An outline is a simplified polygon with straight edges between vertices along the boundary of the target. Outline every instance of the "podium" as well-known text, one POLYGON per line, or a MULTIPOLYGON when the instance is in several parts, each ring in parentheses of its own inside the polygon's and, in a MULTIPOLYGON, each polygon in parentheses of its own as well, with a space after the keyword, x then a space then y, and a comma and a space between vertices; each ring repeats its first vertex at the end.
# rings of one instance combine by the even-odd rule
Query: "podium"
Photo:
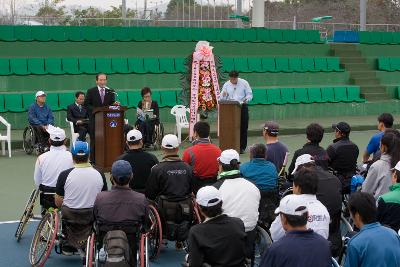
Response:
POLYGON ((93 114, 95 118, 95 151, 96 167, 105 172, 109 172, 115 159, 123 153, 125 141, 124 138, 124 113, 127 108, 122 106, 108 106, 104 107, 98 107, 93 110, 93 114))
POLYGON ((219 101, 219 146, 221 150, 231 149, 235 149, 239 154, 240 150, 240 138, 241 116, 241 104, 237 101, 219 101))

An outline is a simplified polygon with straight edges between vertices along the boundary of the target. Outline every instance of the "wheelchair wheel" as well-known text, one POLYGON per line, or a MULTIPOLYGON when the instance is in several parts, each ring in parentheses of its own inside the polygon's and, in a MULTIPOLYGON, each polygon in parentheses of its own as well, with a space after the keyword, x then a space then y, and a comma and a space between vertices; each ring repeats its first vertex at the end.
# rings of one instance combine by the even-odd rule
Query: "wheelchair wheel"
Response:
POLYGON ((193 200, 193 204, 194 218, 193 225, 199 224, 203 221, 202 220, 200 213, 199 208, 196 202, 194 201, 193 200))
POLYGON ((162 226, 160 217, 158 212, 154 206, 153 205, 149 205, 149 214, 151 222, 151 227, 148 233, 149 245, 149 257, 152 261, 158 257, 161 247, 162 241, 162 226))
POLYGON ((95 266, 93 263, 95 259, 96 252, 95 249, 96 249, 95 244, 95 233, 91 233, 93 234, 89 236, 87 240, 86 249, 86 267, 91 267, 95 266))
POLYGON ((31 194, 25 206, 25 207, 24 211, 22 215, 16 231, 15 233, 15 237, 17 240, 17 242, 19 242, 24 232, 29 221, 33 216, 33 212, 35 204, 36 201, 39 194, 39 190, 35 189, 34 189, 31 194))
POLYGON ((140 245, 138 253, 138 259, 137 266, 140 267, 148 267, 149 265, 148 245, 148 235, 146 234, 141 234, 140 239, 140 245))
POLYGON ((32 127, 31 126, 27 126, 24 130, 23 135, 23 148, 25 152, 25 153, 29 155, 33 153, 35 144, 36 142, 36 135, 32 127))
POLYGON ((256 229, 255 248, 255 266, 259 266, 260 261, 262 256, 267 248, 272 244, 272 240, 269 234, 265 229, 260 226, 257 226, 256 229))
POLYGON ((45 263, 49 256, 54 245, 57 235, 59 223, 59 217, 57 211, 53 211, 45 214, 45 215, 40 222, 36 231, 30 247, 29 259, 32 266, 35 267, 42 267, 45 263))
POLYGON ((155 125, 155 127, 153 137, 153 145, 155 150, 157 150, 161 148, 161 145, 162 139, 164 135, 164 128, 162 123, 157 124, 159 125, 155 125))
POLYGON ((288 195, 294 194, 293 193, 293 189, 294 188, 290 187, 284 191, 281 196, 281 199, 288 195))
POLYGON ((350 222, 342 215, 341 217, 340 226, 341 236, 344 237, 349 233, 353 232, 354 231, 352 226, 350 222))

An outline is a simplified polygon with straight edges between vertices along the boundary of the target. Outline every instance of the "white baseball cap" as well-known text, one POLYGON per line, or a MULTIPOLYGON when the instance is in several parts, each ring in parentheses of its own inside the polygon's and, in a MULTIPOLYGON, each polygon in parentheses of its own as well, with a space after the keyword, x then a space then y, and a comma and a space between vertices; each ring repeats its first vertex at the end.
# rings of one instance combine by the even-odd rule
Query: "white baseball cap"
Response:
POLYGON ((395 170, 400 171, 400 160, 395 166, 395 167, 391 169, 392 171, 395 170))
POLYGON ((164 136, 162 140, 162 147, 166 149, 174 149, 179 147, 179 144, 177 136, 172 134, 168 134, 164 136))
POLYGON ((222 201, 222 197, 218 189, 213 186, 206 186, 201 188, 200 188, 196 196, 196 202, 201 206, 206 207, 210 207, 214 206, 218 204, 222 201))
POLYGON ((300 195, 296 195, 292 194, 285 197, 280 201, 279 207, 275 210, 275 214, 283 213, 289 215, 293 215, 300 216, 304 214, 304 213, 308 211, 306 204, 306 202, 302 196, 300 195))
POLYGON ((62 129, 58 127, 55 127, 51 125, 48 125, 47 132, 49 133, 51 141, 61 141, 65 140, 66 136, 65 131, 62 129))
POLYGON ((142 139, 142 134, 139 130, 133 129, 134 130, 130 130, 127 134, 127 138, 126 138, 128 142, 137 141, 142 139))
POLYGON ((43 91, 37 91, 35 97, 44 96, 46 96, 46 93, 43 91))
POLYGON ((239 162, 240 162, 240 158, 239 154, 236 150, 232 149, 227 149, 229 150, 224 150, 221 154, 221 155, 218 159, 218 161, 224 164, 230 164, 231 161, 235 159, 239 162))
POLYGON ((300 156, 296 159, 295 166, 295 167, 292 173, 292 176, 296 172, 299 166, 304 164, 314 162, 314 161, 311 155, 309 154, 304 154, 300 156))

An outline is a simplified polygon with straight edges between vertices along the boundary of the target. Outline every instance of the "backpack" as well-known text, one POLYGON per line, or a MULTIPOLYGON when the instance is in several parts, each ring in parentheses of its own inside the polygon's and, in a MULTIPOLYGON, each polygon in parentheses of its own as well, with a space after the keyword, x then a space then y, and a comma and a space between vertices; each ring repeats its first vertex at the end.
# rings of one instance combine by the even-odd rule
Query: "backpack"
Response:
POLYGON ((111 230, 113 231, 108 231, 103 240, 103 246, 107 256, 106 257, 103 267, 130 267, 129 260, 130 262, 130 250, 127 237, 124 231, 120 230, 111 230))

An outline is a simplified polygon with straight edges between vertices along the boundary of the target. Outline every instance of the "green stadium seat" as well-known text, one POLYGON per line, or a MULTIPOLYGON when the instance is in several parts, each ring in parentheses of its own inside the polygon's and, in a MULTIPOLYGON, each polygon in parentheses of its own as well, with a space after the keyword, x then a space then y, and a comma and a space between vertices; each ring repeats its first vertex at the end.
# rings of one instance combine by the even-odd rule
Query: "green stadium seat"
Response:
MULTIPOLYGON (((23 109, 27 111, 31 105, 35 102, 35 93, 21 93, 22 97, 22 104, 23 109)), ((46 99, 47 101, 47 98, 46 99)))
POLYGON ((316 30, 307 30, 308 36, 308 42, 306 43, 323 43, 325 42, 321 41, 320 32, 316 30))
POLYGON ((253 92, 253 99, 249 104, 249 105, 266 104, 270 104, 267 97, 267 93, 266 89, 254 89, 253 92))
POLYGON ((280 88, 281 92, 282 101, 285 103, 291 103, 289 104, 300 103, 295 99, 294 90, 293 88, 292 88, 280 88))
POLYGON ((370 41, 370 37, 369 32, 364 31, 360 31, 359 33, 360 43, 367 44, 368 44, 372 41, 370 41))
POLYGON ((14 58, 10 59, 10 72, 16 75, 28 75, 31 73, 28 71, 27 60, 24 58, 14 58))
POLYGON ((400 58, 397 58, 394 57, 390 58, 390 67, 391 71, 399 71, 400 69, 400 58))
POLYGON ((9 75, 11 74, 10 69, 10 60, 8 59, 0 58, 0 75, 9 75))
POLYGON ((113 35, 115 39, 115 41, 125 41, 123 42, 131 41, 132 39, 130 32, 130 27, 114 27, 112 28, 113 32, 113 35))
MULTIPOLYGON (((4 94, 4 106, 6 111, 11 112, 24 112, 25 110, 23 107, 22 96, 23 95, 19 93, 17 94, 4 94)), ((35 102, 34 101, 34 99, 32 99, 31 103, 35 102)))
POLYGON ((381 43, 384 44, 395 44, 393 38, 393 33, 391 32, 382 32, 381 35, 381 43))
POLYGON ((144 68, 143 58, 128 58, 128 67, 129 73, 135 73, 142 74, 146 73, 145 69, 144 68))
POLYGON ((299 103, 303 103, 308 104, 306 103, 311 103, 308 96, 308 92, 307 88, 293 88, 294 91, 295 101, 299 103))
POLYGON ((0 41, 16 41, 16 39, 14 35, 14 26, 10 26, 6 25, 8 26, 0 26, 0 41))
POLYGON ((276 42, 283 43, 288 42, 283 39, 283 31, 279 29, 273 29, 269 30, 270 32, 270 37, 272 42, 276 42))
POLYGON ((82 73, 89 74, 97 74, 95 60, 94 58, 79 58, 79 69, 82 73))
POLYGON ((262 68, 264 72, 278 72, 278 70, 276 68, 276 63, 274 58, 263 58, 261 59, 262 63, 262 68))
POLYGON ((132 108, 133 107, 137 108, 138 103, 142 100, 141 93, 140 91, 129 91, 127 92, 128 102, 128 108, 132 108))
POLYGON ((70 74, 74 75, 78 74, 82 74, 82 72, 80 68, 79 67, 79 63, 77 58, 62 58, 62 66, 63 70, 66 74, 70 74))
POLYGON ((234 64, 235 68, 234 69, 239 72, 252 72, 249 69, 247 58, 234 58, 234 64))
POLYGON ((158 28, 158 40, 156 41, 177 41, 174 35, 174 32, 172 27, 162 27, 158 28))
POLYGON ((231 29, 229 28, 215 28, 216 35, 217 41, 226 42, 232 42, 233 40, 231 38, 230 33, 231 29))
POLYGON ((31 28, 33 27, 31 26, 15 26, 14 31, 14 35, 17 41, 29 41, 27 42, 33 41, 31 28))
POLYGON ((217 41, 221 41, 217 35, 216 29, 214 28, 203 28, 203 39, 210 42, 217 41))
POLYGON ((74 103, 75 101, 75 97, 74 92, 59 92, 58 95, 59 101, 59 105, 60 109, 65 110, 66 110, 69 105, 74 103))
POLYGON ((248 58, 248 62, 249 70, 252 72, 259 72, 259 73, 263 72, 263 69, 262 62, 261 58, 248 58))
POLYGON ((187 72, 185 64, 185 58, 177 58, 173 59, 175 60, 175 68, 178 73, 185 73, 187 72))
POLYGON ((46 99, 46 104, 50 107, 52 111, 57 111, 61 110, 60 106, 59 105, 59 97, 58 93, 48 93, 46 99))
POLYGON ((327 59, 326 57, 327 63, 328 72, 329 71, 333 71, 337 72, 344 71, 344 70, 340 68, 340 62, 339 58, 335 57, 328 57, 327 59))
POLYGON ((301 58, 297 58, 293 57, 294 58, 289 58, 289 68, 291 71, 300 72, 306 72, 303 69, 302 64, 302 60, 301 58))
POLYGON ((62 64, 62 60, 59 58, 45 58, 45 71, 50 74, 57 75, 61 74, 65 74, 65 72, 63 69, 62 64))
POLYGON ((111 42, 116 40, 114 36, 114 28, 116 27, 100 27, 102 28, 97 28, 97 35, 100 40, 100 41, 104 41, 111 42))
POLYGON ((88 26, 84 26, 86 27, 82 27, 81 32, 82 30, 82 34, 84 41, 95 42, 100 41, 100 39, 97 32, 98 27, 88 26))
POLYGON ((395 32, 391 33, 393 34, 393 43, 396 44, 400 44, 400 32, 395 32))
POLYGON ((161 100, 160 107, 172 107, 176 105, 177 105, 177 91, 175 90, 161 90, 159 91, 161 100))
POLYGON ((349 87, 348 85, 347 89, 347 93, 348 101, 351 102, 365 102, 365 99, 360 98, 360 87, 356 86, 349 87))
POLYGON ((121 74, 125 74, 130 73, 129 69, 128 68, 128 62, 127 58, 112 58, 111 61, 111 67, 113 72, 121 74))
POLYGON ((381 32, 369 32, 370 38, 369 36, 370 40, 369 38, 370 41, 369 44, 382 44, 382 36, 381 32))
POLYGON ((69 27, 64 27, 65 35, 69 41, 79 42, 84 41, 84 37, 81 30, 81 27, 75 26, 67 26, 69 27))
POLYGON ((243 42, 260 42, 260 40, 257 36, 257 32, 256 28, 251 28, 249 29, 244 29, 243 32, 243 42))
POLYGON ((275 58, 276 68, 277 71, 280 72, 291 72, 293 71, 289 69, 289 59, 287 58, 275 58))
POLYGON ((322 87, 321 90, 321 98, 322 102, 327 102, 336 103, 339 102, 335 100, 335 97, 334 88, 330 87, 322 87))
POLYGON ((390 58, 384 57, 382 57, 378 59, 378 69, 384 71, 392 71, 390 62, 390 58))
POLYGON ((96 73, 101 73, 110 74, 115 73, 112 68, 111 62, 111 58, 96 58, 95 61, 95 65, 96 73))
POLYGON ((302 58, 301 61, 303 71, 310 72, 316 72, 314 62, 314 58, 302 58))
POLYGON ((348 88, 340 86, 342 87, 334 87, 335 99, 335 101, 340 102, 352 102, 348 100, 347 93, 347 89, 348 88))
POLYGON ((151 41, 153 40, 148 40, 145 38, 154 39, 155 42, 156 41, 158 40, 158 33, 156 30, 148 28, 136 27, 129 27, 129 31, 130 41, 151 41), (146 32, 146 37, 145 35, 146 32))
POLYGON ((224 58, 226 57, 220 59, 222 59, 222 68, 224 72, 229 72, 235 69, 234 60, 233 58, 224 58))
MULTIPOLYGON (((244 30, 241 28, 229 28, 229 39, 227 40, 234 42, 248 42, 248 41, 244 39, 244 30)), ((225 28, 224 30, 226 30, 225 28)))
POLYGON ((61 26, 48 26, 48 30, 49 38, 51 41, 63 42, 68 40, 68 36, 66 35, 65 28, 70 27, 68 26, 63 27, 61 26))
POLYGON ((36 41, 44 41, 46 42, 51 40, 49 35, 48 28, 50 27, 46 26, 31 26, 31 29, 32 39, 36 41))
POLYGON ((190 28, 190 30, 188 34, 190 39, 190 40, 194 41, 198 41, 203 40, 203 29, 205 28, 190 28))
MULTIPOLYGON (((153 27, 146 27, 142 29, 142 34, 144 42, 145 41, 161 41, 159 37, 159 28, 153 27)), ((137 41, 141 41, 139 38, 139 40, 134 37, 134 40, 137 41)), ((137 29, 139 33, 139 31, 141 30, 137 29)))
POLYGON ((172 74, 173 73, 177 73, 176 69, 175 68, 175 63, 174 58, 159 58, 159 62, 160 70, 162 73, 168 73, 172 74))
POLYGON ((190 34, 191 29, 189 28, 181 28, 173 27, 172 30, 173 36, 174 36, 176 41, 186 42, 188 41, 192 41, 190 34))
POLYGON ((327 58, 314 58, 315 68, 316 71, 321 71, 326 72, 330 71, 328 69, 327 62, 327 58))
POLYGON ((279 88, 269 88, 266 90, 267 94, 267 98, 269 103, 274 104, 284 104, 286 103, 282 100, 281 91, 279 88))
POLYGON ((144 69, 146 72, 147 73, 156 73, 154 74, 162 73, 162 71, 160 69, 159 59, 157 58, 144 58, 144 69))
POLYGON ((128 100, 127 91, 118 91, 117 94, 117 101, 119 101, 121 106, 128 106, 128 100))
POLYGON ((262 42, 274 42, 271 37, 270 32, 270 30, 263 28, 256 28, 257 35, 257 39, 258 39, 262 42))
POLYGON ((7 110, 5 108, 5 104, 4 106, 5 102, 4 99, 4 95, 2 94, 0 94, 0 113, 6 112, 7 110))
POLYGON ((299 42, 296 38, 296 31, 294 30, 282 30, 282 41, 286 42, 295 43, 299 43, 299 42))
POLYGON ((325 102, 322 100, 321 89, 319 88, 309 88, 307 89, 308 93, 308 98, 311 103, 320 103, 325 102))
POLYGON ((308 31, 306 30, 296 30, 295 33, 296 37, 296 41, 297 41, 301 43, 310 43, 309 37, 308 35, 308 31))
POLYGON ((43 75, 48 73, 45 69, 45 63, 43 58, 28 58, 28 71, 32 74, 39 75, 43 75))

